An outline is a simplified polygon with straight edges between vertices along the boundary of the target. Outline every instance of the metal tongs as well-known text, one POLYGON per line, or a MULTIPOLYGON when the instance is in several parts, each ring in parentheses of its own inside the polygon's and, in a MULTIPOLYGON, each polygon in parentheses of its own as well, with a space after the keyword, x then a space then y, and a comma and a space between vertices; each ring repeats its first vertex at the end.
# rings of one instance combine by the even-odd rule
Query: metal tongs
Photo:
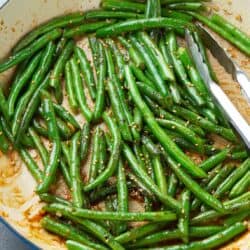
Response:
MULTIPOLYGON (((204 61, 201 53, 200 52, 199 47, 196 43, 190 31, 186 29, 186 39, 190 52, 191 53, 197 68, 208 89, 221 110, 225 116, 236 130, 239 134, 245 143, 248 149, 250 150, 250 127, 246 120, 242 116, 228 97, 224 92, 220 86, 212 80, 208 67, 204 61)), ((202 37, 204 41, 206 46, 211 52, 218 60, 222 66, 226 69, 226 71, 232 75, 234 80, 238 82, 244 95, 250 104, 250 81, 247 76, 231 58, 226 51, 222 48, 211 34, 204 28, 200 25, 198 25, 199 30, 202 37)))

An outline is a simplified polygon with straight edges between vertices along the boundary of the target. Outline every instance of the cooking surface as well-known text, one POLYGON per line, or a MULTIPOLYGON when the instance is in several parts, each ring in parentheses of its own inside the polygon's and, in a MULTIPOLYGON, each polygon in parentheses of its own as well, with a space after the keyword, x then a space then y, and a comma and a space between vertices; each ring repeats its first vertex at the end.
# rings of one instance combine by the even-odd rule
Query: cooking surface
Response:
MULTIPOLYGON (((11 165, 11 160, 16 159, 16 154, 12 154, 8 157, 0 157, 0 215, 6 217, 9 222, 17 228, 17 230, 24 234, 30 239, 41 245, 46 246, 46 249, 62 249, 62 242, 58 240, 58 237, 50 235, 42 229, 37 221, 37 212, 41 207, 38 197, 34 195, 33 191, 35 186, 35 183, 23 164, 19 161, 15 166, 11 165), (6 182, 1 176, 9 177, 6 182)), ((80 1, 76 0, 66 1, 59 0, 55 1, 39 0, 34 1, 24 0, 13 0, 2 10, 0 10, 0 58, 6 54, 11 46, 16 43, 18 37, 26 31, 37 25, 37 24, 54 16, 67 12, 83 9, 93 8, 98 1, 93 1, 89 0, 85 1, 80 1), (19 11, 24 9, 23 5, 27 7, 25 11, 19 11), (27 20, 24 22, 20 20, 27 20)), ((249 0, 233 1, 223 0, 221 1, 217 0, 214 9, 219 11, 235 24, 247 32, 250 31, 250 15, 248 15, 249 5, 249 0), (221 6, 223 1, 223 7, 221 6)), ((213 59, 213 63, 220 80, 220 84, 246 118, 250 122, 249 114, 250 110, 249 106, 240 95, 239 87, 234 83, 229 75, 225 73, 224 69, 213 59)), ((225 47, 230 48, 230 52, 235 55, 235 60, 250 74, 250 60, 239 53, 236 49, 232 49, 232 46, 225 42, 222 43, 225 47)), ((250 241, 250 234, 243 239, 240 245, 236 245, 242 249, 249 250, 248 244, 250 241)), ((7 74, 0 74, 0 82, 6 82, 7 74)), ((0 249, 8 250, 13 248, 13 244, 8 248, 3 248, 0 244, 0 249)), ((236 249, 238 248, 228 247, 226 249, 236 249)), ((15 246, 20 245, 18 240, 15 246)), ((10 242, 14 242, 11 237, 10 242)))

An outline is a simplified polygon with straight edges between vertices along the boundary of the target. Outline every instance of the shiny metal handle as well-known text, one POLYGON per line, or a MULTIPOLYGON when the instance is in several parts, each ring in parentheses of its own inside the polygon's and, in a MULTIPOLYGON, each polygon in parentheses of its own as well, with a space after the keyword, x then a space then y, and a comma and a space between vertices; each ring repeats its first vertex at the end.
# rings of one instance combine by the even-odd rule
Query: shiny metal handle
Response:
POLYGON ((232 125, 236 130, 239 134, 245 143, 248 149, 250 150, 250 127, 246 120, 243 117, 235 107, 233 104, 221 88, 214 82, 210 82, 210 87, 209 85, 211 92, 212 92, 216 102, 217 102, 224 113, 228 118, 232 125))
POLYGON ((245 72, 240 69, 239 66, 236 65, 236 70, 235 77, 241 88, 242 93, 249 103, 250 105, 250 79, 246 76, 245 72))

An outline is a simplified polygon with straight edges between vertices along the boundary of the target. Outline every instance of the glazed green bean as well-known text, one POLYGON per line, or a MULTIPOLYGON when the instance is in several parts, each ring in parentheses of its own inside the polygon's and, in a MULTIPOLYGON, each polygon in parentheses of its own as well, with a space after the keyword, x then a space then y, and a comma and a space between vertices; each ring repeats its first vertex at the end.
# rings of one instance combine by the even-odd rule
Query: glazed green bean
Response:
POLYGON ((147 174, 143 168, 138 162, 136 158, 130 148, 125 144, 123 146, 123 153, 125 157, 129 163, 129 165, 132 169, 135 174, 151 192, 155 194, 159 199, 162 203, 168 207, 170 207, 179 213, 180 213, 180 204, 176 200, 169 196, 165 194, 163 194, 152 180, 147 174))
POLYGON ((105 10, 106 9, 114 11, 129 11, 137 13, 144 13, 145 7, 145 5, 140 3, 136 3, 127 1, 111 0, 105 0, 103 1, 102 2, 102 6, 105 10))
POLYGON ((49 157, 48 152, 42 142, 39 137, 36 133, 34 129, 31 126, 28 131, 30 135, 32 140, 33 140, 34 144, 39 152, 41 158, 44 165, 45 167, 48 163, 48 161, 49 157))
POLYGON ((87 246, 82 244, 75 241, 69 240, 67 240, 66 243, 67 249, 70 250, 94 250, 94 248, 90 247, 87 246))
POLYGON ((185 89, 194 102, 199 106, 203 106, 205 104, 205 100, 204 99, 199 93, 189 80, 186 72, 181 60, 177 57, 177 53, 178 49, 176 37, 174 33, 175 32, 169 32, 166 37, 166 41, 170 57, 174 67, 175 73, 176 71, 177 76, 183 85, 185 89))
POLYGON ((160 191, 164 194, 167 194, 167 186, 166 177, 164 171, 163 166, 161 162, 160 156, 155 156, 152 160, 153 170, 155 175, 156 181, 157 186, 158 186, 160 191))
POLYGON ((117 11, 109 10, 111 11, 101 10, 93 10, 91 11, 90 11, 85 14, 87 20, 88 19, 127 19, 132 18, 134 19, 139 18, 143 18, 144 16, 144 15, 136 13, 134 13, 134 11, 129 12, 127 11, 117 11))
POLYGON ((45 96, 43 102, 43 107, 44 115, 46 118, 46 120, 48 128, 48 132, 50 140, 53 142, 53 146, 49 160, 48 164, 45 170, 44 177, 43 181, 38 185, 37 190, 38 193, 42 193, 47 192, 55 177, 58 165, 59 158, 61 150, 61 145, 57 124, 56 119, 52 102, 49 98, 45 96))
POLYGON ((73 85, 76 92, 76 95, 77 101, 80 107, 80 109, 83 115, 88 122, 90 122, 92 119, 92 113, 88 106, 85 95, 84 90, 82 84, 79 67, 78 66, 77 61, 75 57, 74 57, 70 60, 70 64, 73 78, 73 85))
POLYGON ((104 110, 105 104, 105 83, 107 72, 107 64, 106 60, 103 46, 101 42, 98 42, 97 45, 98 64, 97 74, 97 88, 96 101, 94 113, 94 120, 97 121, 100 119, 104 110))
POLYGON ((182 3, 175 3, 169 4, 166 6, 170 9, 176 10, 189 11, 200 11, 204 9, 206 7, 202 4, 204 3, 198 2, 184 2, 182 3))
POLYGON ((96 178, 98 173, 98 170, 100 162, 99 163, 100 157, 100 141, 99 141, 101 136, 103 136, 102 129, 101 131, 100 127, 97 127, 93 135, 92 150, 91 162, 89 167, 88 182, 88 183, 92 183, 96 178))
POLYGON ((8 106, 5 96, 3 92, 3 90, 1 86, 0 89, 0 112, 1 112, 3 116, 6 121, 9 121, 8 106))
POLYGON ((69 189, 70 188, 72 187, 72 182, 70 174, 69 169, 65 161, 65 159, 61 159, 59 166, 61 172, 65 182, 69 189))
POLYGON ((54 30, 50 32, 45 34, 34 42, 31 47, 27 47, 15 53, 10 57, 4 61, 0 64, 0 73, 18 64, 31 56, 36 52, 42 48, 50 41, 52 41, 56 39, 61 36, 62 32, 62 30, 60 29, 54 29, 54 30))
POLYGON ((72 28, 72 27, 65 29, 63 36, 66 38, 73 38, 73 37, 85 35, 86 33, 90 33, 94 32, 99 29, 103 27, 107 26, 113 23, 113 21, 99 21, 101 22, 90 23, 86 23, 76 26, 72 28))
POLYGON ((140 110, 144 117, 145 121, 152 131, 154 135, 159 141, 166 151, 172 155, 177 161, 191 173, 195 176, 198 177, 204 177, 207 175, 193 163, 176 145, 160 127, 156 121, 152 113, 141 97, 135 82, 130 68, 127 65, 125 69, 125 74, 127 82, 128 82, 130 91, 134 101, 140 110))
POLYGON ((216 166, 221 163, 226 159, 230 152, 230 149, 227 148, 220 151, 220 152, 214 155, 202 162, 199 166, 201 168, 205 171, 207 172, 214 168, 216 166))
POLYGON ((178 250, 205 249, 210 249, 218 247, 224 244, 243 232, 246 231, 247 227, 244 223, 237 223, 234 225, 229 227, 218 233, 203 240, 194 242, 186 245, 177 245, 166 247, 151 248, 147 248, 147 249, 154 250, 178 250))
POLYGON ((223 212, 226 210, 225 209, 221 202, 218 200, 212 195, 201 188, 199 184, 188 176, 178 165, 174 160, 167 156, 166 155, 166 160, 167 160, 172 170, 183 184, 193 193, 194 193, 197 198, 198 198, 204 203, 210 207, 214 208, 217 211, 223 212))
POLYGON ((134 48, 136 48, 139 52, 145 63, 145 64, 152 75, 154 79, 154 85, 160 93, 164 96, 169 96, 168 90, 163 78, 161 76, 158 71, 158 70, 151 57, 150 54, 142 43, 141 44, 135 36, 130 36, 130 40, 134 48))
POLYGON ((231 190, 229 194, 230 199, 231 198, 234 198, 242 194, 247 190, 248 190, 250 182, 250 172, 248 169, 248 171, 234 186, 231 190))
POLYGON ((135 31, 143 29, 156 28, 164 28, 168 29, 183 28, 186 26, 188 26, 187 22, 172 18, 168 18, 159 17, 155 18, 143 19, 134 20, 130 20, 117 23, 97 30, 96 32, 96 36, 99 37, 103 37, 119 35, 123 33, 135 31))
POLYGON ((65 205, 69 205, 72 204, 68 201, 58 196, 53 195, 48 193, 42 193, 44 194, 40 194, 39 196, 42 201, 49 203, 60 203, 65 205))
POLYGON ((160 155, 161 151, 160 152, 160 148, 159 146, 154 144, 154 143, 151 139, 151 138, 145 135, 142 135, 141 139, 142 143, 150 154, 150 155, 155 156, 160 155))
POLYGON ((82 128, 81 132, 80 143, 80 150, 79 155, 80 153, 80 159, 81 161, 85 160, 88 152, 88 150, 90 139, 90 127, 89 123, 85 123, 82 128))
POLYGON ((175 197, 177 190, 178 184, 178 180, 175 174, 173 173, 171 173, 170 177, 169 175, 168 183, 168 187, 167 191, 168 195, 173 196, 171 197, 175 197))
POLYGON ((241 178, 249 171, 250 165, 250 158, 248 158, 240 165, 242 166, 237 167, 221 184, 217 189, 215 193, 213 194, 217 197, 220 197, 231 189, 236 182, 241 178))
POLYGON ((93 242, 93 239, 92 239, 86 234, 82 231, 76 228, 69 224, 64 223, 58 220, 53 219, 47 216, 41 220, 42 227, 51 232, 61 236, 64 238, 77 241, 77 242, 85 244, 88 246, 92 247, 95 249, 105 250, 107 248, 93 242))
POLYGON ((72 192, 73 205, 76 207, 82 207, 84 202, 83 203, 83 198, 81 184, 80 165, 80 157, 78 156, 79 150, 80 135, 80 131, 79 131, 72 137, 70 155, 70 169, 69 167, 70 172, 72 187, 71 186, 72 192))
POLYGON ((227 40, 238 48, 247 55, 249 56, 250 54, 249 46, 241 41, 240 39, 235 39, 235 37, 221 26, 218 25, 214 23, 208 18, 204 16, 194 12, 190 12, 190 10, 188 13, 198 20, 203 23, 221 36, 227 40))
POLYGON ((65 66, 65 70, 64 74, 65 76, 65 80, 66 90, 69 102, 69 104, 72 110, 76 110, 78 108, 78 104, 76 99, 76 95, 73 82, 73 77, 70 65, 70 62, 68 61, 65 66))
POLYGON ((60 84, 60 83, 64 69, 64 67, 66 63, 70 57, 73 51, 74 43, 74 41, 73 40, 69 40, 66 44, 57 60, 51 73, 50 80, 50 86, 54 88, 55 90, 55 94, 57 101, 61 104, 63 96, 62 95, 62 88, 60 84))
POLYGON ((142 129, 143 124, 141 123, 143 123, 142 118, 142 116, 138 108, 136 107, 135 107, 133 112, 134 118, 134 125, 136 130, 140 133, 142 129))
MULTIPOLYGON (((129 203, 128 190, 126 180, 126 176, 124 166, 123 167, 123 162, 120 160, 118 164, 117 179, 117 194, 118 206, 117 210, 120 212, 128 212, 129 210, 129 203)), ((119 233, 126 231, 127 227, 128 226, 124 223, 123 222, 120 226, 119 224, 119 233)))
POLYGON ((16 106, 16 109, 13 118, 12 131, 14 136, 15 136, 18 130, 23 116, 30 100, 32 96, 35 92, 44 79, 47 73, 48 72, 53 60, 53 55, 55 51, 55 45, 52 41, 48 43, 48 44, 44 50, 39 64, 36 71, 33 75, 31 81, 31 83, 26 93, 21 97, 16 106))
POLYGON ((19 150, 19 152, 22 159, 25 163, 28 169, 34 178, 37 182, 37 183, 41 183, 44 179, 44 175, 36 163, 27 150, 23 149, 19 150))
POLYGON ((8 114, 10 117, 14 114, 15 104, 19 95, 23 88, 32 76, 36 69, 41 59, 42 53, 43 52, 38 52, 31 60, 29 63, 29 64, 20 77, 19 80, 14 82, 14 84, 12 84, 9 95, 7 105, 8 103, 8 114))
POLYGON ((107 124, 112 134, 112 138, 113 142, 112 150, 107 167, 106 168, 95 180, 84 187, 84 191, 89 191, 95 188, 103 183, 110 177, 111 177, 117 168, 118 161, 119 161, 121 145, 121 137, 120 132, 116 124, 113 119, 109 117, 107 113, 103 113, 103 118, 107 124))
POLYGON ((77 58, 77 61, 79 61, 79 63, 81 70, 83 74, 83 78, 85 79, 85 82, 91 96, 92 100, 95 100, 96 98, 96 91, 94 77, 92 69, 85 53, 80 47, 75 46, 74 49, 75 54, 77 58))
POLYGON ((6 154, 8 151, 10 147, 10 146, 6 137, 3 131, 1 124, 0 125, 0 149, 2 153, 6 154))
POLYGON ((134 212, 113 212, 97 211, 78 208, 74 207, 66 206, 61 204, 55 203, 54 203, 44 207, 44 210, 50 212, 60 212, 64 214, 68 213, 74 216, 81 218, 99 220, 112 220, 117 221, 115 220, 124 221, 142 221, 146 220, 151 221, 163 221, 167 222, 176 220, 176 214, 172 212, 167 211, 161 212, 142 212, 138 213, 134 212))

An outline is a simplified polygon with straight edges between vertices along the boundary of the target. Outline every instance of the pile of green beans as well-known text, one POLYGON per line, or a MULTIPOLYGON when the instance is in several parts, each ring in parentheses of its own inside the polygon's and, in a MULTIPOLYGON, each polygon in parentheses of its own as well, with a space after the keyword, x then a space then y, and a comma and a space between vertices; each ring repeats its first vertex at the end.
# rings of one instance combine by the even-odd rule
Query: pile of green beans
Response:
POLYGON ((215 249, 229 242, 247 230, 247 222, 250 216, 250 155, 230 125, 221 114, 196 67, 184 43, 179 42, 186 29, 190 29, 214 80, 217 78, 193 20, 199 20, 250 56, 250 38, 236 27, 217 14, 205 15, 207 1, 197 0, 148 0, 140 1, 118 0, 102 0, 99 9, 59 16, 35 28, 18 42, 7 59, 0 62, 0 73, 17 66, 10 88, 6 91, 0 88, 0 150, 4 155, 16 150, 37 183, 36 193, 45 204, 43 208, 44 216, 40 222, 44 229, 63 238, 68 250, 143 249, 185 250, 192 249, 215 249), (218 147, 212 134, 222 137, 226 143, 224 148, 218 147), (65 182, 63 195, 59 195, 60 186, 55 195, 54 190, 61 182, 65 182), (82 48, 78 40, 87 37, 88 46, 82 48), (142 225, 134 226, 137 221, 147 222, 142 225), (134 203, 141 208, 134 211, 134 203))

